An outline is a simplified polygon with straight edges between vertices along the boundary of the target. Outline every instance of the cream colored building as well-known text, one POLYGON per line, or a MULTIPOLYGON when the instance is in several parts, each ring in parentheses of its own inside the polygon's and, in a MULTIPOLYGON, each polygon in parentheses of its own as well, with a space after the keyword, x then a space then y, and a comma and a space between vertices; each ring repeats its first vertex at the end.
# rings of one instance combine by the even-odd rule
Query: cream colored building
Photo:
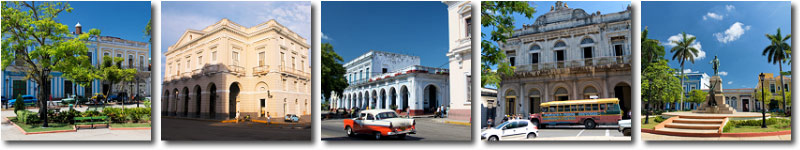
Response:
POLYGON ((598 98, 619 98, 621 106, 624 112, 623 118, 629 118, 628 113, 631 109, 632 95, 631 87, 634 83, 632 73, 632 52, 631 43, 633 39, 632 34, 631 9, 629 5, 626 10, 604 14, 597 12, 588 13, 579 8, 569 8, 567 4, 559 1, 552 8, 549 12, 537 17, 533 24, 526 24, 520 29, 516 29, 510 39, 505 43, 499 43, 500 48, 508 57, 504 60, 517 68, 512 76, 503 76, 502 81, 498 90, 497 113, 495 121, 502 120, 502 116, 520 114, 524 116, 541 112, 539 105, 546 102, 598 98))
POLYGON ((238 111, 240 118, 249 115, 255 119, 262 119, 268 114, 274 118, 280 118, 286 114, 309 115, 311 107, 311 79, 309 63, 309 46, 305 39, 274 20, 270 20, 264 23, 251 27, 244 27, 225 18, 201 30, 188 29, 174 45, 170 46, 164 54, 166 59, 165 63, 162 103, 162 115, 222 119, 236 118, 238 111))
MULTIPOLYGON (((772 98, 782 98, 781 92, 782 90, 790 93, 792 84, 791 76, 783 75, 783 83, 780 82, 780 76, 772 73, 764 73, 765 77, 763 83, 759 78, 757 74, 756 75, 757 80, 759 81, 754 92, 754 98, 755 97, 757 105, 760 105, 761 100, 757 98, 762 96, 758 95, 755 95, 756 93, 761 91, 762 84, 768 88, 763 90, 767 93, 772 93, 772 98)), ((771 103, 766 104, 767 111, 771 111, 774 109, 783 109, 781 108, 772 108, 768 105, 771 103)), ((783 106, 783 101, 777 99, 776 103, 780 103, 776 106, 780 107, 783 106)), ((786 96, 787 99, 791 99, 791 95, 787 93, 786 96)), ((758 112, 762 106, 756 106, 758 112)), ((787 103, 788 106, 792 106, 791 105, 787 103)), ((771 96, 767 96, 768 98, 771 96)))
POLYGON ((472 24, 472 6, 469 1, 448 1, 444 2, 448 7, 449 52, 446 54, 449 59, 449 68, 450 72, 449 76, 450 100, 450 108, 448 118, 455 121, 467 122, 471 121, 472 92, 472 60, 472 24))

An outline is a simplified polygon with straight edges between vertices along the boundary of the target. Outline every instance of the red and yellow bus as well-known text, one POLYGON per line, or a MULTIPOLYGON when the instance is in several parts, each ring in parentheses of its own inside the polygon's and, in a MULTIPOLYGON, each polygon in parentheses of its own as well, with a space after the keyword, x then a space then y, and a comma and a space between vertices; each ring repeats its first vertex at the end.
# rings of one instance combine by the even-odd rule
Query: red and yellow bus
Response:
POLYGON ((579 100, 557 101, 548 102, 540 104, 541 113, 530 114, 531 122, 537 125, 541 128, 547 125, 560 125, 567 124, 571 125, 580 124, 585 125, 585 128, 594 128, 599 124, 616 124, 622 117, 622 112, 620 108, 619 101, 617 98, 608 98, 604 99, 593 99, 579 100))

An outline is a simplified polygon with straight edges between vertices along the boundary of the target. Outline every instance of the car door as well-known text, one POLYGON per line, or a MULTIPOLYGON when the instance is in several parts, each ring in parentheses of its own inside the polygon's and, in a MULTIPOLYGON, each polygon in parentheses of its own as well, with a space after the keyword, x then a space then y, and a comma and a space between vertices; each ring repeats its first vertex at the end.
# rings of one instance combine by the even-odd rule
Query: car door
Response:
POLYGON ((517 125, 517 129, 515 130, 516 134, 525 134, 529 132, 528 129, 529 129, 528 126, 528 121, 519 121, 517 125))
POLYGON ((357 118, 354 119, 353 131, 357 133, 362 133, 364 129, 363 125, 365 120, 366 114, 367 113, 360 113, 357 118))
POLYGON ((516 127, 518 123, 517 121, 512 121, 503 128, 502 129, 502 136, 508 136, 515 135, 517 127, 516 127))

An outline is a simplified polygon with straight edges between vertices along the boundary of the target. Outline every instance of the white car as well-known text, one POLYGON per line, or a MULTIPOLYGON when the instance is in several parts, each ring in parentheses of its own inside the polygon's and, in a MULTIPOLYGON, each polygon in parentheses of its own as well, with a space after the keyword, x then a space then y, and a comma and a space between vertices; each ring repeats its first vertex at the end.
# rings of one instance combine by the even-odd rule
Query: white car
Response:
POLYGON ((538 129, 535 124, 534 124, 528 120, 510 120, 499 125, 495 127, 487 129, 481 133, 481 139, 486 139, 489 141, 500 141, 504 137, 519 135, 526 135, 527 138, 530 139, 538 137, 538 129))
POLYGON ((618 131, 623 133, 624 136, 631 136, 631 120, 629 119, 625 119, 627 120, 622 120, 618 121, 618 125, 619 125, 618 131))

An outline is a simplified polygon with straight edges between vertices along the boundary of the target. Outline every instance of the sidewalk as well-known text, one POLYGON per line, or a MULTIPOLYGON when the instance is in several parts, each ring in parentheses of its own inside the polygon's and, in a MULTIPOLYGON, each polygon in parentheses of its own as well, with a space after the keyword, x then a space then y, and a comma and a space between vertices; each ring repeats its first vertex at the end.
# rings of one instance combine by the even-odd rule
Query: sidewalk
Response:
POLYGON ((687 137, 675 136, 661 135, 641 132, 641 136, 642 140, 649 141, 791 141, 791 135, 770 136, 760 137, 687 137))

